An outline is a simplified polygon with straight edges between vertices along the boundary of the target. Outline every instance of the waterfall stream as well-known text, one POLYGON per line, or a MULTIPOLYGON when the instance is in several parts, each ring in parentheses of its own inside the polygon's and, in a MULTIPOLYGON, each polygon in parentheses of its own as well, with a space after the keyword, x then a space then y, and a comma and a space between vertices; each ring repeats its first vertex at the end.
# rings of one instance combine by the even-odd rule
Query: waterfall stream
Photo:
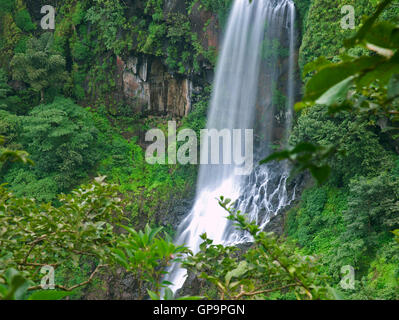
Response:
MULTIPOLYGON (((292 109, 295 97, 295 52, 296 48, 295 29, 295 8, 292 0, 253 0, 251 4, 246 0, 235 0, 231 10, 218 60, 207 124, 207 129, 253 129, 255 139, 254 144, 254 157, 255 163, 271 152, 271 146, 277 142, 284 143, 292 123, 292 109)), ((295 195, 295 190, 288 190, 287 185, 288 169, 286 165, 272 164, 273 165, 256 166, 249 176, 234 175, 235 165, 200 165, 197 187, 197 193, 194 205, 180 225, 177 231, 176 243, 188 246, 194 253, 198 252, 201 241, 200 235, 204 233, 217 244, 231 245, 251 241, 249 236, 235 229, 226 218, 227 214, 218 204, 217 200, 221 195, 236 201, 236 207, 263 227, 276 215, 291 202, 295 195)), ((173 283, 171 289, 175 292, 183 286, 187 273, 178 263, 171 266, 166 280, 173 283)))

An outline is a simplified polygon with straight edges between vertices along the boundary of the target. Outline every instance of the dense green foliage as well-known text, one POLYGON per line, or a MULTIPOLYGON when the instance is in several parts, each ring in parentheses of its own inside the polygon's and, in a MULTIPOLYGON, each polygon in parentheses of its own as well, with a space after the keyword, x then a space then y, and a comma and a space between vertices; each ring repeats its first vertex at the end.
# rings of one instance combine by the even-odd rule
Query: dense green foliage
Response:
POLYGON ((76 264, 83 255, 106 261, 110 248, 115 240, 112 233, 113 228, 112 223, 121 219, 121 208, 115 187, 106 184, 99 178, 93 185, 85 186, 75 191, 73 195, 62 195, 59 199, 62 205, 56 208, 47 203, 39 205, 33 200, 21 198, 17 198, 4 188, 1 189, 2 213, 0 217, 2 225, 8 227, 1 230, 1 247, 2 271, 11 267, 21 267, 34 281, 37 276, 33 267, 38 267, 48 265, 56 267, 68 261, 75 261, 76 264))
MULTIPOLYGON (((17 270, 13 268, 9 268, 5 273, 0 275, 0 300, 21 300, 27 297, 27 293, 29 288, 29 282, 22 273, 17 270)), ((66 291, 52 290, 38 290, 33 293, 29 295, 28 300, 60 300, 71 295, 71 293, 66 291)))
POLYGON ((2 14, 5 13, 9 13, 14 9, 15 5, 15 0, 1 0, 0 3, 0 9, 2 14))
MULTIPOLYGON (((40 293, 41 285, 36 285, 41 278, 39 271, 44 266, 52 266, 56 270, 66 264, 72 262, 77 266, 82 259, 89 259, 92 264, 91 275, 81 283, 75 283, 70 287, 57 283, 56 288, 66 291, 71 291, 89 283, 98 271, 106 266, 99 263, 108 261, 111 247, 116 240, 116 236, 113 232, 113 227, 111 223, 121 219, 121 200, 117 196, 115 186, 108 185, 103 182, 104 178, 98 178, 94 184, 75 191, 73 195, 62 195, 59 199, 62 205, 56 208, 49 204, 41 204, 29 199, 18 198, 2 187, 1 192, 2 211, 0 216, 1 224, 8 227, 1 229, 0 273, 6 277, 0 277, 0 285, 7 293, 7 286, 21 287, 16 289, 18 295, 14 299, 21 299, 27 297, 29 291, 36 291, 28 298, 33 299, 37 295, 37 299, 59 299, 66 296, 56 292, 50 292, 47 296, 40 293), (20 278, 17 283, 7 279, 9 273, 20 278), (17 268, 20 273, 15 273, 17 268)), ((9 292, 2 298, 13 299, 9 292)))
POLYGON ((94 127, 94 122, 89 112, 76 105, 72 101, 62 98, 56 98, 53 103, 46 105, 40 105, 36 107, 26 116, 19 117, 6 112, 1 112, 2 133, 9 138, 9 143, 19 144, 30 153, 35 165, 31 168, 16 166, 10 167, 7 171, 3 170, 4 178, 11 186, 17 195, 33 196, 39 200, 50 201, 59 193, 70 189, 87 176, 87 174, 99 160, 99 149, 98 130, 94 127))
MULTIPOLYGON (((341 45, 344 39, 348 38, 355 31, 348 29, 346 30, 341 28, 341 18, 345 16, 341 12, 341 8, 345 5, 352 5, 355 10, 356 28, 361 22, 363 17, 372 13, 379 1, 375 0, 371 1, 367 0, 335 0, 333 6, 331 2, 323 0, 300 1, 299 9, 300 13, 305 11, 310 1, 310 7, 305 19, 304 26, 303 43, 302 41, 299 61, 301 68, 306 64, 312 61, 316 58, 322 56, 332 59, 340 53, 341 45)), ((383 17, 397 19, 398 15, 398 8, 393 6, 384 13, 383 17)))
POLYGON ((32 23, 31 17, 29 13, 26 9, 23 9, 16 14, 15 18, 15 22, 18 27, 22 30, 26 32, 29 32, 35 29, 36 27, 36 25, 32 23))
MULTIPOLYGON (((189 19, 189 14, 192 8, 198 1, 194 1, 191 5, 187 5, 185 13, 175 12, 164 12, 163 1, 152 0, 147 2, 137 11, 127 19, 126 15, 127 7, 119 1, 103 0, 96 0, 94 5, 87 11, 85 18, 97 27, 98 40, 103 40, 106 48, 119 55, 133 48, 138 52, 162 57, 170 71, 182 74, 200 70, 199 61, 200 56, 213 63, 215 63, 214 48, 204 49, 197 34, 192 31, 193 27, 189 19)), ((204 9, 225 13, 229 2, 223 1, 220 3, 204 4, 204 9)))
POLYGON ((51 33, 44 33, 39 39, 31 38, 28 40, 26 52, 22 53, 16 53, 13 58, 10 64, 13 72, 13 79, 25 82, 34 90, 41 93, 41 101, 44 101, 44 90, 51 87, 59 87, 65 79, 66 76, 64 72, 65 68, 65 58, 58 54, 52 52, 52 44, 53 38, 51 33))
POLYGON ((339 258, 349 264, 362 266, 362 263, 370 253, 373 254, 380 244, 389 237, 389 231, 399 227, 399 222, 398 218, 399 208, 398 198, 399 184, 398 177, 383 173, 378 176, 371 178, 360 177, 352 180, 349 185, 348 208, 345 212, 344 221, 346 228, 345 232, 342 234, 341 241, 344 245, 337 252, 343 256, 339 258))
MULTIPOLYGON (((325 265, 324 269, 333 279, 334 284, 340 291, 341 267, 348 265, 354 266, 356 276, 355 289, 343 293, 345 297, 355 299, 398 299, 398 248, 393 239, 392 231, 398 228, 399 190, 397 168, 398 164, 397 133, 397 93, 396 78, 399 71, 397 59, 398 48, 396 24, 380 21, 378 17, 392 18, 392 13, 398 11, 395 5, 383 11, 392 1, 382 1, 373 17, 367 20, 354 36, 345 42, 346 48, 339 50, 339 44, 330 43, 320 47, 316 40, 318 36, 315 27, 323 36, 322 42, 342 40, 326 27, 320 28, 320 20, 330 25, 330 18, 324 10, 328 3, 315 1, 309 12, 308 27, 302 47, 302 61, 314 61, 303 67, 303 76, 310 76, 305 85, 305 94, 302 102, 297 105, 297 110, 302 110, 291 136, 292 149, 276 153, 270 159, 290 159, 296 166, 298 170, 309 169, 318 181, 329 182, 324 186, 305 190, 299 205, 288 214, 286 234, 297 241, 304 252, 319 255, 325 265), (319 19, 318 27, 311 19, 319 19), (312 10, 317 11, 319 15, 312 14, 312 10), (320 165, 319 170, 311 170, 320 165), (328 59, 318 55, 325 54, 328 59)), ((368 3, 361 7, 366 13, 373 4, 368 3)), ((326 11, 335 12, 335 7, 326 11)))
MULTIPOLYGON (((185 266, 205 284, 197 294, 207 298, 232 299, 399 299, 399 231, 393 231, 399 228, 398 57, 398 6, 392 5, 368 21, 361 16, 375 12, 379 0, 295 0, 302 41, 299 58, 304 86, 302 103, 297 105, 298 114, 290 139, 293 148, 273 155, 271 160, 290 159, 299 172, 308 168, 319 184, 315 186, 310 183, 286 216, 284 238, 265 233, 234 211, 223 198, 220 203, 230 214, 230 219, 253 236, 254 244, 244 253, 239 248, 216 245, 204 234, 200 252, 193 256, 185 247, 173 245, 171 235, 177 222, 173 214, 175 207, 194 196, 197 171, 195 166, 167 165, 150 165, 145 160, 143 133, 156 126, 166 133, 168 120, 177 120, 179 128, 190 128, 198 132, 205 127, 210 90, 206 85, 207 71, 215 65, 217 51, 207 40, 212 28, 223 30, 232 0, 181 0, 177 9, 167 7, 164 1, 68 0, 57 3, 55 32, 42 31, 37 24, 37 14, 25 0, 0 0, 0 183, 9 183, 0 187, 0 299, 43 299, 82 298, 88 293, 101 291, 107 278, 120 279, 130 274, 137 283, 136 297, 142 299, 174 299, 164 279, 165 267, 176 261, 184 261, 185 266), (194 86, 206 87, 194 97, 190 115, 179 120, 172 115, 152 115, 136 111, 120 97, 119 62, 130 56, 162 63, 171 77, 192 79, 194 86), (40 285, 40 267, 51 264, 56 270, 56 291, 42 291, 40 285), (340 26, 342 5, 354 5, 357 30, 343 30, 340 26), (345 290, 339 285, 342 278, 341 269, 343 265, 353 265, 356 275, 355 289, 345 290), (198 17, 209 19, 202 25, 198 25, 198 17)), ((265 60, 275 55, 287 59, 287 50, 277 41, 264 44, 262 54, 265 60)), ((271 83, 275 104, 283 111, 287 98, 279 92, 276 83, 271 83)))
POLYGON ((381 171, 381 168, 389 168, 393 166, 393 153, 388 150, 382 145, 378 126, 371 121, 352 114, 344 113, 337 114, 335 117, 331 117, 324 106, 317 106, 304 112, 298 120, 291 137, 291 141, 294 145, 302 141, 320 145, 326 147, 336 144, 339 145, 339 151, 327 160, 333 171, 332 178, 337 186, 346 186, 351 178, 357 175, 372 175, 381 171))
POLYGON ((299 19, 297 21, 297 27, 301 26, 301 35, 305 34, 306 32, 306 26, 305 22, 308 21, 308 12, 312 2, 311 0, 294 0, 295 5, 297 10, 297 15, 299 19))
POLYGON ((166 233, 163 238, 158 235, 163 228, 152 229, 147 225, 143 231, 138 232, 133 229, 128 227, 123 227, 127 231, 127 235, 122 235, 122 239, 119 242, 117 247, 113 249, 113 254, 117 262, 124 267, 127 271, 132 273, 138 279, 139 283, 138 293, 139 299, 143 299, 147 293, 143 284, 146 282, 150 284, 150 289, 147 289, 148 292, 154 293, 159 295, 162 288, 166 288, 170 284, 162 279, 166 273, 165 269, 172 263, 181 261, 183 254, 188 252, 188 249, 183 246, 178 246, 174 244, 172 238, 166 233))
MULTIPOLYGON (((123 226, 128 232, 127 237, 116 232, 115 225, 129 220, 123 213, 124 202, 118 197, 117 186, 104 183, 105 177, 98 177, 92 185, 83 186, 69 195, 60 195, 59 200, 61 205, 55 208, 50 204, 39 204, 33 200, 16 197, 1 186, 1 205, 0 220, 2 227, 0 231, 0 299, 60 299, 73 293, 64 294, 57 291, 46 293, 40 290, 43 286, 35 285, 42 277, 38 272, 43 267, 51 266, 56 270, 66 268, 71 269, 70 262, 76 267, 88 260, 91 266, 85 280, 76 284, 78 277, 73 278, 75 283, 69 287, 62 284, 53 284, 58 289, 69 292, 89 284, 101 269, 119 264, 138 277, 140 281, 147 281, 151 283, 151 288, 159 292, 160 288, 167 285, 162 282, 162 277, 165 272, 158 267, 176 260, 180 253, 187 250, 183 247, 175 247, 170 237, 162 238, 157 235, 162 228, 152 229, 147 225, 144 232, 136 232, 131 228, 123 226), (29 291, 35 291, 30 296, 29 291)), ((141 284, 140 291, 144 290, 141 284)))

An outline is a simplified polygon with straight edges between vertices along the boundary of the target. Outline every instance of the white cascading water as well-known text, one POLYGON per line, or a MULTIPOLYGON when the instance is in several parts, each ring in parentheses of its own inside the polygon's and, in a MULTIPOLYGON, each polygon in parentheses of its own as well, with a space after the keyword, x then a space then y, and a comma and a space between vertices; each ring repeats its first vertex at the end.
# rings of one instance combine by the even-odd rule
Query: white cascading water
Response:
MULTIPOLYGON (((255 140, 255 162, 270 153, 270 144, 274 142, 277 131, 285 131, 285 137, 280 134, 278 139, 284 140, 291 126, 294 94, 295 47, 296 43, 294 26, 295 8, 292 0, 252 0, 235 0, 229 18, 217 66, 207 124, 207 129, 254 129, 255 140), (283 86, 286 106, 280 111, 276 106, 275 98, 278 83, 285 82, 283 86), (279 129, 275 124, 279 122, 284 124, 279 129)), ((200 165, 197 187, 197 193, 194 205, 177 230, 176 243, 188 246, 194 253, 198 252, 201 241, 200 236, 204 233, 217 244, 231 245, 252 240, 248 235, 236 230, 226 218, 227 214, 218 204, 217 199, 222 195, 226 198, 236 200, 236 207, 263 227, 283 208, 288 205, 294 196, 294 192, 287 191, 286 183, 288 175, 287 166, 275 164, 264 166, 257 166, 249 176, 235 176, 234 165, 200 165)), ((174 293, 183 286, 187 273, 178 263, 169 268, 166 280, 172 283, 171 289, 174 293)))

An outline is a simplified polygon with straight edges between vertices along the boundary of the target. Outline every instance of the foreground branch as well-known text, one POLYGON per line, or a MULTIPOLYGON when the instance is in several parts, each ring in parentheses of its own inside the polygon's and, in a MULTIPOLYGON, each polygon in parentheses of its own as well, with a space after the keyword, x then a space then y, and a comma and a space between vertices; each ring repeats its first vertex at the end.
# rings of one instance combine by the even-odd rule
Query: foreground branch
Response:
MULTIPOLYGON (((67 287, 60 285, 55 285, 55 288, 65 291, 69 292, 74 290, 78 288, 86 285, 90 283, 101 268, 104 268, 108 266, 109 265, 98 265, 94 271, 92 273, 89 278, 85 281, 68 288, 69 287, 67 287)), ((35 286, 28 288, 29 291, 38 290, 42 289, 42 286, 40 284, 39 286, 35 286)))
POLYGON ((243 291, 243 287, 241 287, 241 291, 237 296, 233 297, 235 300, 239 300, 241 298, 245 296, 253 296, 261 294, 269 293, 282 290, 291 287, 295 287, 299 285, 297 283, 293 283, 287 285, 275 288, 262 290, 250 292, 247 292, 243 291))

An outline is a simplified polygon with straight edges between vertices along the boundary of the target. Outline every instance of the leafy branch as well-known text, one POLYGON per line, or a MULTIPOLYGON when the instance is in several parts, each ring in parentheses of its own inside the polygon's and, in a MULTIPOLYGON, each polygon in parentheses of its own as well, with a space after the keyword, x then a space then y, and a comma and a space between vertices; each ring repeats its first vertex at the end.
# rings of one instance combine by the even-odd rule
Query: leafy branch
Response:
MULTIPOLYGON (((314 61, 306 65, 303 70, 303 77, 311 75, 305 86, 305 93, 302 101, 295 105, 296 112, 317 105, 327 106, 330 114, 344 111, 355 112, 359 114, 374 115, 388 123, 383 129, 386 132, 399 130, 399 32, 399 26, 391 22, 378 20, 383 11, 391 4, 393 0, 384 0, 379 5, 373 15, 365 21, 363 25, 355 35, 344 43, 347 50, 359 46, 369 50, 369 55, 351 56, 348 51, 340 56, 340 62, 333 63, 324 57, 320 57, 314 61)), ((326 182, 332 169, 323 163, 341 147, 337 144, 330 147, 313 145, 306 142, 302 142, 294 147, 274 153, 260 163, 265 163, 275 160, 288 160, 294 164, 293 169, 294 174, 308 169, 319 184, 326 182)))
POLYGON ((217 288, 219 299, 230 299, 234 300, 256 298, 264 298, 275 292, 282 294, 292 291, 298 299, 328 299, 330 294, 324 285, 326 277, 319 275, 318 265, 313 257, 299 255, 290 243, 277 239, 273 234, 262 232, 254 222, 248 222, 240 212, 236 212, 230 200, 221 197, 219 203, 229 214, 228 219, 232 220, 239 229, 250 234, 254 239, 251 248, 242 255, 237 255, 237 248, 220 245, 214 245, 212 240, 208 239, 205 233, 202 237, 204 241, 200 246, 200 252, 193 256, 188 257, 183 264, 187 269, 217 288))

